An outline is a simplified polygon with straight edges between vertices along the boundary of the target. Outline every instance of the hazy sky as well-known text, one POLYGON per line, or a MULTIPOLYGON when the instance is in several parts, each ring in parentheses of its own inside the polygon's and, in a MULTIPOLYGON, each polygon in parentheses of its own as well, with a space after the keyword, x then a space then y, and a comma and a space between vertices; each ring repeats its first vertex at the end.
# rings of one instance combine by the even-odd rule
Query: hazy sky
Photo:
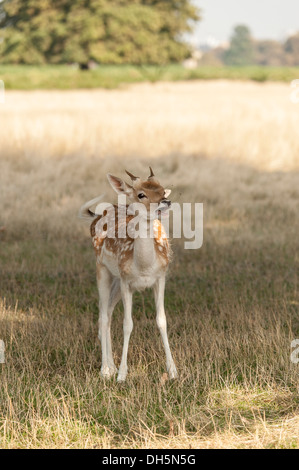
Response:
POLYGON ((208 36, 213 36, 221 41, 226 40, 230 37, 233 27, 237 24, 247 24, 250 28, 254 37, 260 39, 268 38, 281 39, 285 36, 287 32, 299 30, 299 0, 194 0, 194 3, 202 9, 202 20, 196 28, 194 35, 194 39, 197 43, 202 41, 208 36))

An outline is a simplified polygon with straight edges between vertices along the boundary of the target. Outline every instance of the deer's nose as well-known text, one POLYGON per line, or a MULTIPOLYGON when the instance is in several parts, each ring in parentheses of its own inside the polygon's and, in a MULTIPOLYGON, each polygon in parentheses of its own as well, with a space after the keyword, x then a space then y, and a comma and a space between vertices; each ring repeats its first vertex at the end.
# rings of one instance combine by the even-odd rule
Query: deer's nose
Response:
POLYGON ((171 205, 171 201, 166 199, 164 199, 161 201, 164 205, 165 203, 169 208, 171 205))

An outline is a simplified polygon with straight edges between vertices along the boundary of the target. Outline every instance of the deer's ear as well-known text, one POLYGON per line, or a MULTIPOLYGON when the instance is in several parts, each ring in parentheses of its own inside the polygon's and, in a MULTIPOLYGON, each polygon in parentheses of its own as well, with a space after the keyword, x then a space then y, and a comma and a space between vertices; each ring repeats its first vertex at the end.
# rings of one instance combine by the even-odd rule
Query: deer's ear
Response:
POLYGON ((171 193, 171 189, 165 189, 164 193, 164 197, 167 198, 168 198, 168 197, 171 193))
POLYGON ((124 194, 128 196, 130 196, 132 193, 133 188, 125 182, 119 178, 110 174, 107 174, 107 177, 110 184, 114 190, 117 194, 124 194))

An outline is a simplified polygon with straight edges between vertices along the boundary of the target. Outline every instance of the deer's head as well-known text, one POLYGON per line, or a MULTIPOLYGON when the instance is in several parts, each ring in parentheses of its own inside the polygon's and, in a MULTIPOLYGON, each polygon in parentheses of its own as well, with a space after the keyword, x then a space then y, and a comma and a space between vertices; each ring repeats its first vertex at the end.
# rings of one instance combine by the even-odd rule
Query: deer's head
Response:
POLYGON ((164 189, 156 178, 150 166, 150 176, 145 180, 143 180, 139 177, 135 176, 126 170, 127 173, 131 180, 131 184, 129 184, 117 177, 110 174, 106 175, 110 184, 117 194, 122 195, 126 195, 130 203, 142 203, 145 207, 148 213, 156 212, 158 215, 170 208, 171 202, 168 198, 172 190, 168 189, 164 189))

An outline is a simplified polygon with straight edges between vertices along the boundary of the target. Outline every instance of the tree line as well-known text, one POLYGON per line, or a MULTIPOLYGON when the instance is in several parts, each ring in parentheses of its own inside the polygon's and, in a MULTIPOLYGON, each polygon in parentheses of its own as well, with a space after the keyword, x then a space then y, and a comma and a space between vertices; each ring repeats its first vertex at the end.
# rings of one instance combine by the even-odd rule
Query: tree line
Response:
POLYGON ((78 63, 83 64, 93 60, 98 63, 121 64, 125 63, 138 64, 161 64, 181 61, 190 54, 190 48, 183 38, 183 34, 192 31, 193 24, 200 19, 199 9, 195 7, 191 0, 3 0, 0 4, 0 62, 7 63, 41 64, 78 63))
POLYGON ((249 28, 245 25, 238 25, 235 28, 228 47, 217 47, 205 53, 202 58, 201 63, 212 65, 228 65, 237 66, 254 65, 281 66, 299 66, 299 32, 290 36, 286 40, 281 42, 274 40, 258 40, 253 38, 249 28))

